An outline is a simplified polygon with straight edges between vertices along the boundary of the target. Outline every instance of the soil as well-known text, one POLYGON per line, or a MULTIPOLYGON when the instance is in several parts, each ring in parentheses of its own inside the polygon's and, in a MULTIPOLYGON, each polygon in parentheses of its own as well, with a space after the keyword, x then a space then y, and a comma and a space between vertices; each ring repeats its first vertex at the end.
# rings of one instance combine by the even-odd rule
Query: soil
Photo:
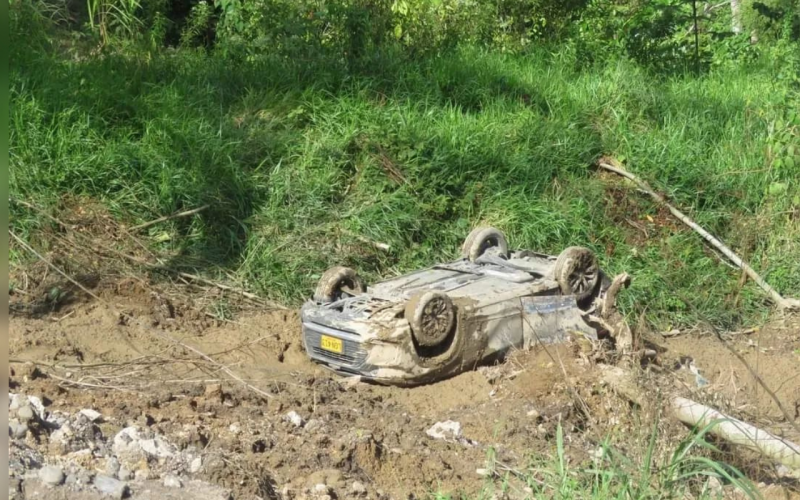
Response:
MULTIPOLYGON (((580 342, 516 352, 500 365, 484 367, 429 385, 413 388, 384 387, 343 378, 310 361, 303 350, 298 313, 290 310, 246 311, 233 320, 219 320, 194 310, 190 297, 179 302, 133 281, 122 282, 94 289, 101 301, 85 298, 44 312, 27 308, 19 296, 10 321, 11 392, 41 397, 47 410, 71 414, 90 407, 104 416, 97 429, 109 440, 123 428, 134 426, 161 435, 181 450, 195 450, 203 464, 201 470, 177 472, 231 491, 234 498, 289 498, 325 483, 330 498, 421 498, 437 491, 473 495, 494 487, 494 480, 478 473, 490 460, 510 469, 525 470, 532 460, 553 460, 558 426, 563 426, 568 460, 582 463, 606 437, 631 458, 642 452, 658 413, 638 408, 599 380, 597 364, 614 356, 580 342), (450 439, 434 439, 425 432, 435 424, 450 420, 460 423, 461 435, 450 439)), ((669 339, 651 333, 646 340, 658 352, 657 361, 641 371, 642 381, 653 398, 677 392, 792 437, 791 427, 775 404, 736 357, 711 335, 680 335, 669 339), (686 368, 689 356, 708 384, 698 388, 697 375, 686 368)), ((800 422, 800 321, 779 319, 756 332, 730 335, 730 344, 740 352, 783 403, 790 416, 800 422)), ((685 428, 660 416, 660 453, 665 457, 686 434, 685 428)), ((74 455, 30 434, 25 443, 59 464, 74 455)), ((773 466, 742 454, 739 460, 758 481, 774 482, 773 466)), ((102 471, 108 458, 97 452, 85 467, 102 471)), ((524 485, 511 479, 511 491, 524 496, 524 485)), ((62 498, 94 498, 88 492, 81 495, 62 498)))

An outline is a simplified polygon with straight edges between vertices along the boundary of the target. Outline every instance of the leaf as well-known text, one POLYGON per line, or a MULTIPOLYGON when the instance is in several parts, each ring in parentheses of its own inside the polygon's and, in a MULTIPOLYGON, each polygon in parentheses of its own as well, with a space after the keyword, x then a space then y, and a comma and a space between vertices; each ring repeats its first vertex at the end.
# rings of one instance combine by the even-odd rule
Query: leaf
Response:
POLYGON ((768 188, 768 193, 773 196, 783 194, 787 189, 787 183, 772 183, 768 188))
POLYGON ((394 34, 397 39, 399 39, 401 38, 403 33, 402 26, 399 24, 397 24, 394 29, 394 34))
POLYGON ((787 156, 784 160, 783 162, 786 168, 790 170, 795 168, 795 160, 792 156, 787 156))

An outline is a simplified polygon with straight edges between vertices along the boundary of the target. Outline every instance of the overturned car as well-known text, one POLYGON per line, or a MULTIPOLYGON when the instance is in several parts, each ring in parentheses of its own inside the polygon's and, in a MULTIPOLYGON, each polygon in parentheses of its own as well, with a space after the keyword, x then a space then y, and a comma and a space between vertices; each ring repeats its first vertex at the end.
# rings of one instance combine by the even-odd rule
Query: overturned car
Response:
POLYGON ((569 246, 556 257, 526 250, 510 251, 505 236, 496 228, 480 227, 470 232, 462 247, 462 258, 378 283, 368 288, 353 269, 337 266, 323 273, 313 297, 301 309, 303 340, 306 351, 311 358, 341 373, 355 375, 381 384, 412 385, 434 381, 500 358, 512 348, 527 348, 536 344, 562 342, 571 335, 582 335, 595 339, 603 328, 590 319, 589 312, 602 305, 604 294, 610 283, 600 270, 596 258, 589 249, 569 246))

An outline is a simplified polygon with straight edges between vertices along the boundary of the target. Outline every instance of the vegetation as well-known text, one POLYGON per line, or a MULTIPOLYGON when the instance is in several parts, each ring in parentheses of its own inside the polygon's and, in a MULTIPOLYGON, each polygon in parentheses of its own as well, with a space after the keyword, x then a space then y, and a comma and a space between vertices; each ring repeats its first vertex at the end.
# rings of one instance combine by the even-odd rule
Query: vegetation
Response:
MULTIPOLYGON (((513 469, 496 460, 493 449, 489 452, 484 473, 503 486, 497 489, 494 482, 490 483, 483 498, 496 498, 505 494, 514 498, 522 493, 508 481, 512 476, 528 486, 530 498, 575 499, 601 499, 624 498, 640 500, 672 498, 681 498, 688 495, 701 499, 721 498, 722 483, 745 499, 759 498, 751 482, 737 469, 706 457, 710 453, 720 453, 718 448, 703 439, 717 423, 712 424, 698 429, 668 450, 658 450, 656 445, 658 430, 654 428, 647 443, 642 447, 642 457, 626 456, 610 444, 608 439, 598 445, 588 465, 570 464, 565 451, 564 434, 561 426, 557 426, 554 450, 550 457, 532 459, 529 467, 524 470, 513 469)), ((450 500, 452 496, 435 495, 436 500, 450 500)))
MULTIPOLYGON (((172 220, 146 229, 153 249, 171 256, 171 266, 235 280, 245 288, 294 305, 309 295, 320 273, 335 263, 355 267, 371 281, 454 256, 472 225, 488 222, 508 232, 512 245, 557 253, 566 245, 583 244, 595 250, 609 272, 628 271, 635 280, 623 298, 626 310, 660 329, 696 324, 699 314, 726 329, 757 320, 769 311, 765 298, 691 232, 677 224, 619 179, 601 176, 591 167, 603 155, 615 156, 747 258, 783 294, 800 296, 800 113, 800 23, 796 1, 742 3, 743 34, 723 33, 731 24, 728 8, 700 12, 700 51, 695 55, 691 3, 676 0, 599 2, 404 0, 293 1, 279 0, 196 2, 92 0, 64 8, 43 0, 11 1, 10 196, 58 213, 66 196, 100 201, 116 218, 134 224, 208 204, 210 208, 193 217, 172 220)), ((22 204, 11 204, 11 228, 46 250, 51 221, 22 204)), ((12 261, 19 264, 29 257, 12 249, 12 261)))

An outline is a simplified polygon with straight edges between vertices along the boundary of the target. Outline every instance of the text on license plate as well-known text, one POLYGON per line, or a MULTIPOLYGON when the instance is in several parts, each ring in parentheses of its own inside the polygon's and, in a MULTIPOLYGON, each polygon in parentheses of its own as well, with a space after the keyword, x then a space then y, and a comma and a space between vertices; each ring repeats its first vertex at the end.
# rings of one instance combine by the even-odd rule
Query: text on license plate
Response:
POLYGON ((325 350, 341 354, 343 353, 343 340, 324 335, 321 335, 320 343, 320 347, 325 350))

